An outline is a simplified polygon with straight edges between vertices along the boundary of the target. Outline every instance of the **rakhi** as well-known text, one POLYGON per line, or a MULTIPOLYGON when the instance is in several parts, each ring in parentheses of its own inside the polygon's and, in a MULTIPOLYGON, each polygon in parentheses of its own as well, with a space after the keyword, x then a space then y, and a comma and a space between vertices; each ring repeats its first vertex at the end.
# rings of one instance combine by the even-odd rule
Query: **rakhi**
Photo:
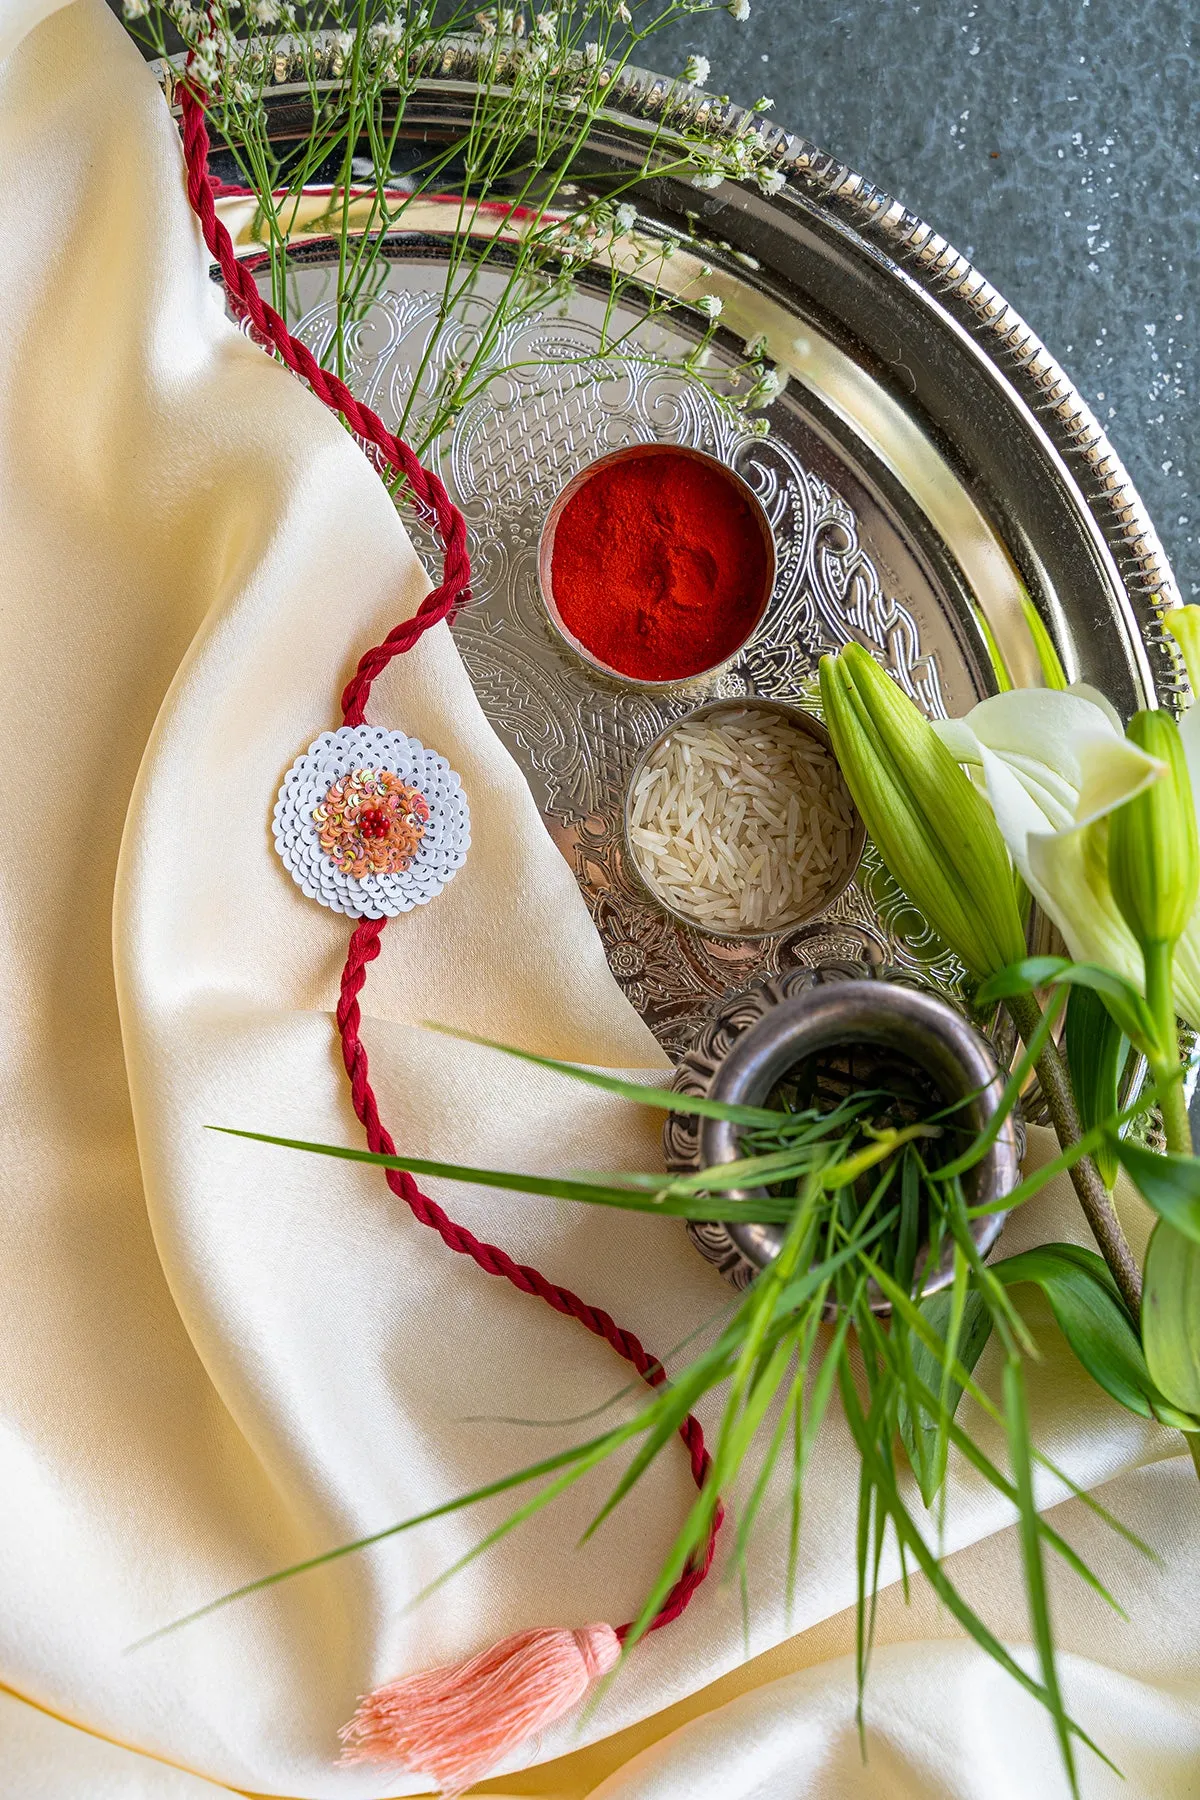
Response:
MULTIPOLYGON (((336 1020, 353 1103, 371 1151, 392 1156, 396 1145, 380 1118, 362 1038, 359 998, 388 918, 430 901, 462 864, 469 844, 469 817, 460 782, 443 758, 402 733, 368 725, 365 711, 373 683, 388 663, 469 598, 470 571, 465 522, 440 479, 289 332, 282 317, 263 300, 251 270, 239 263, 228 231, 217 216, 208 168, 207 93, 185 77, 179 90, 188 197, 224 283, 230 310, 249 324, 257 341, 305 380, 313 392, 403 476, 417 504, 432 520, 443 551, 442 577, 414 614, 363 655, 341 698, 343 726, 318 737, 287 774, 274 811, 275 840, 285 865, 308 895, 356 920, 341 978, 336 1020)), ((342 1735, 345 1760, 397 1763, 433 1778, 446 1796, 460 1795, 512 1749, 575 1707, 595 1680, 614 1669, 633 1626, 595 1623, 579 1628, 547 1627, 520 1632, 466 1661, 394 1680, 364 1696, 342 1735)), ((436 1230, 447 1246, 601 1336, 653 1389, 667 1379, 662 1363, 603 1311, 455 1223, 405 1172, 385 1170, 385 1180, 419 1222, 436 1230)), ((646 1630, 656 1631, 679 1617, 710 1570, 722 1517, 719 1504, 704 1551, 687 1567, 646 1630)), ((700 1424, 690 1414, 679 1430, 698 1488, 711 1467, 700 1424)))

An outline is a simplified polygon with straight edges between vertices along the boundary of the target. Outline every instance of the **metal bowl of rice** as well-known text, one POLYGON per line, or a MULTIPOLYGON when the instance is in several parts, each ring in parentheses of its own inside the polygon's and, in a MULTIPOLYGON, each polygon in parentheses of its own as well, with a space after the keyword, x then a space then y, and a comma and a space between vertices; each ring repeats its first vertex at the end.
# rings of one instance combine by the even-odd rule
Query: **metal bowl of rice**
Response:
POLYGON ((825 726, 799 707, 755 697, 708 702, 670 725, 645 748, 632 772, 625 799, 624 826, 629 867, 655 903, 677 920, 711 937, 744 940, 776 936, 826 912, 850 883, 861 859, 866 833, 840 771, 825 726))

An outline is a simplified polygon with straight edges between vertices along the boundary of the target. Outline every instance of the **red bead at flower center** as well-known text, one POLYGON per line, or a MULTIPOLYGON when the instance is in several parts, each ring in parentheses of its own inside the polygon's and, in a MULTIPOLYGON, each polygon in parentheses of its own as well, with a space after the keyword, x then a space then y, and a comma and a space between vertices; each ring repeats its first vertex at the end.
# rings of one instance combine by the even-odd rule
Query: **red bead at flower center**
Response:
POLYGON ((363 837, 370 840, 380 840, 388 835, 391 824, 390 815, 382 808, 368 808, 360 812, 357 823, 363 837))

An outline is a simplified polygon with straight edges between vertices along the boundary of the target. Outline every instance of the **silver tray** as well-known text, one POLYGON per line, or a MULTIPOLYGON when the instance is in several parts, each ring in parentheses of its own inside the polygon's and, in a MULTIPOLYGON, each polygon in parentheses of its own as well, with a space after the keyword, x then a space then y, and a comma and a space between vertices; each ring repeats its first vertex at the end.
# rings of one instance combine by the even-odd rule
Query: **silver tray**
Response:
MULTIPOLYGON (((770 611, 751 644, 708 695, 760 694, 811 704, 818 656, 853 638, 866 645, 931 716, 960 712, 996 686, 987 644, 997 644, 1017 684, 1040 680, 1029 606, 1048 631, 1070 676, 1101 686, 1123 713, 1177 696, 1183 680, 1160 614, 1178 599, 1169 567, 1143 506, 1094 417, 1037 337, 976 270, 926 224, 804 140, 776 132, 789 185, 774 199, 736 183, 706 192, 673 180, 655 180, 637 197, 642 229, 681 240, 663 280, 689 282, 703 261, 740 339, 764 330, 793 375, 763 441, 746 435, 700 382, 661 374, 633 355, 625 367, 587 371, 603 307, 583 276, 567 313, 509 329, 497 349, 497 364, 561 364, 510 369, 462 413, 438 450, 440 471, 469 521, 475 596, 454 622, 455 639, 486 714, 526 775, 550 832, 574 870, 617 978, 667 1050, 677 1057, 723 994, 757 976, 830 961, 899 966, 953 996, 962 973, 868 850, 856 879, 824 917, 760 943, 731 944, 678 924, 654 906, 624 863, 621 822, 626 780, 643 746, 702 696, 651 695, 603 685, 550 630, 536 592, 536 543, 543 517, 563 482, 601 451, 650 438, 692 444, 728 460, 758 492, 776 531, 780 571, 770 611)), ((453 208, 427 201, 413 229, 388 240, 388 276, 361 323, 346 379, 385 419, 398 417, 430 330, 453 208)), ((641 160, 637 121, 661 118, 668 83, 630 71, 592 137, 588 169, 597 182, 641 160)), ((426 142, 459 134, 471 108, 475 51, 460 44, 407 103, 405 132, 426 142)), ((318 354, 328 331, 334 247, 315 238, 291 281, 302 336, 318 354)), ((268 105, 272 131, 292 133, 309 102, 282 57, 268 105)), ((631 308, 627 320, 646 352, 688 343, 686 322, 643 324, 631 308)), ((743 114, 696 93, 686 105, 735 131, 743 114)), ((469 306, 492 307, 502 277, 484 275, 469 306)), ((413 529, 422 552, 433 551, 419 519, 413 529)), ((737 357, 733 337, 715 359, 737 357)))

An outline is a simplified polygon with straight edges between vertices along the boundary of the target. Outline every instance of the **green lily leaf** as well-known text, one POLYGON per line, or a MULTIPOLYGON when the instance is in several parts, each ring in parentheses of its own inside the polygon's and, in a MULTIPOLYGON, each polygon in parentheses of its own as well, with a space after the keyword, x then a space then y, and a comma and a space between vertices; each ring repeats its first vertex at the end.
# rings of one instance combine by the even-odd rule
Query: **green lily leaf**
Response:
POLYGON ((1156 1052, 1157 1040, 1154 1020, 1145 1000, 1132 983, 1110 969, 1097 964, 1071 962, 1061 958, 1043 956, 1025 958, 994 974, 978 989, 977 1002, 982 1006, 1041 988, 1065 985, 1090 989, 1100 996, 1117 1026, 1138 1050, 1147 1054, 1156 1052))
MULTIPOLYGON (((1095 989, 1078 985, 1072 987, 1066 1015, 1065 1048, 1083 1128, 1086 1132, 1114 1118, 1120 1110, 1120 1083, 1128 1049, 1128 1040, 1095 989)), ((1093 1158, 1109 1190, 1114 1187, 1118 1168, 1117 1144, 1106 1140, 1093 1158)))
MULTIPOLYGON (((1140 1341, 1101 1256, 1080 1246, 1059 1243, 1045 1245, 989 1265, 991 1274, 1009 1286, 1028 1280, 1043 1290, 1062 1333, 1083 1367, 1106 1392, 1133 1413, 1189 1432, 1198 1429, 1192 1405, 1162 1383, 1140 1341)), ((1196 1302, 1200 1304, 1200 1246, 1193 1246, 1197 1253, 1196 1302)), ((1196 1410, 1200 1410, 1200 1383, 1196 1390, 1196 1410)), ((1164 1359, 1174 1368, 1170 1354, 1164 1359)))
POLYGON ((1148 1249, 1144 1273, 1143 1319, 1142 1325, 1146 1359, 1151 1376, 1175 1406, 1200 1414, 1200 1243, 1183 1235, 1165 1220, 1156 1225, 1148 1249))
MULTIPOLYGON (((915 1413, 902 1393, 899 1404, 900 1435, 927 1507, 932 1505, 945 1476, 948 1444, 947 1433, 939 1427, 939 1417, 918 1404, 915 1413)), ((965 1295, 960 1326, 953 1353, 965 1371, 972 1372, 991 1334, 992 1316, 983 1296, 974 1288, 965 1295)), ((943 1398, 947 1417, 953 1419, 963 1392, 962 1386, 944 1367, 943 1363, 916 1335, 909 1339, 909 1354, 915 1379, 931 1392, 943 1398)), ((953 1299, 950 1289, 922 1299, 919 1311, 942 1340, 947 1342, 953 1299)))
POLYGON ((978 990, 977 1000, 982 1007, 1016 995, 1025 994, 1050 985, 1060 973, 1071 966, 1068 958, 1047 955, 1026 957, 993 974, 978 990))
POLYGON ((1178 1154, 1159 1155, 1136 1142, 1113 1138, 1113 1151, 1143 1197, 1156 1213, 1174 1227, 1176 1231, 1200 1244, 1200 1158, 1178 1154))

